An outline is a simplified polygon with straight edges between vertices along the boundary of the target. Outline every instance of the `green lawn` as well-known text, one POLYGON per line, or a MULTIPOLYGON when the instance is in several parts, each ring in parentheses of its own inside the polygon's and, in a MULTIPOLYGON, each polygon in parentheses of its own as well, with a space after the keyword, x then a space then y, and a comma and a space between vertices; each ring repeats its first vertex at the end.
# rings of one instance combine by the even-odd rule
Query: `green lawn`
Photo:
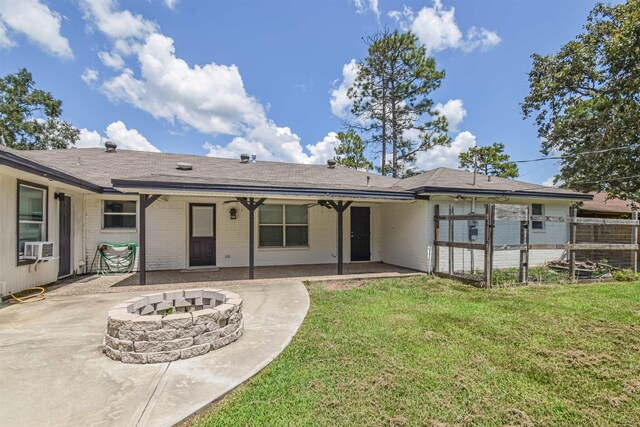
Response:
POLYGON ((348 290, 328 290, 318 284, 310 284, 311 306, 308 316, 290 345, 268 368, 191 423, 196 426, 237 425, 319 425, 323 426, 364 425, 476 425, 485 426, 508 425, 640 425, 640 283, 532 286, 509 289, 482 290, 439 278, 415 277, 372 281, 348 290))

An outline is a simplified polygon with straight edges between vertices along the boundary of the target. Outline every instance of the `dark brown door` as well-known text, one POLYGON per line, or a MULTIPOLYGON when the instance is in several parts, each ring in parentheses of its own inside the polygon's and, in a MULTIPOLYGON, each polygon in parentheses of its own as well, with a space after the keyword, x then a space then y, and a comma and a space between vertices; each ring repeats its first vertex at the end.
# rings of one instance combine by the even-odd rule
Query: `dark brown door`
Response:
POLYGON ((351 261, 370 261, 370 208, 366 207, 351 207, 351 261))
POLYGON ((69 196, 65 196, 59 203, 59 268, 58 277, 62 277, 71 274, 71 199, 69 196))
POLYGON ((189 224, 190 242, 190 251, 189 262, 190 266, 216 266, 215 216, 215 205, 211 204, 190 204, 190 220, 189 224))

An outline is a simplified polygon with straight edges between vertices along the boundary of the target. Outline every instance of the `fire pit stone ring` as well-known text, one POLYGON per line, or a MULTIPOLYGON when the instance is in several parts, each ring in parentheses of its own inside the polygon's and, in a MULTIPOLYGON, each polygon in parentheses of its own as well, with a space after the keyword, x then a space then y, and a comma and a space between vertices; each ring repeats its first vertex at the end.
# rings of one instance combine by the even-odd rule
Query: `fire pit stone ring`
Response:
POLYGON ((235 293, 218 289, 189 289, 148 294, 128 300, 111 308, 108 312, 107 333, 104 339, 103 351, 109 358, 126 363, 134 363, 138 364, 171 362, 180 359, 186 359, 202 355, 232 343, 242 336, 244 332, 242 308, 243 300, 235 293))

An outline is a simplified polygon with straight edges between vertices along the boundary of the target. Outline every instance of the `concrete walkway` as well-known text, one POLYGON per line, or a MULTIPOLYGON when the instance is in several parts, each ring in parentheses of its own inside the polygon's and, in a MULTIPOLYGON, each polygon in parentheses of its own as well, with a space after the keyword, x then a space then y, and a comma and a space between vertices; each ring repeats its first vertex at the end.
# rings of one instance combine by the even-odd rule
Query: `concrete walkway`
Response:
POLYGON ((233 290, 244 299, 245 334, 238 341, 220 349, 192 359, 153 365, 130 365, 113 361, 102 354, 100 348, 106 328, 106 313, 108 308, 141 292, 128 292, 74 296, 50 296, 42 302, 0 308, 0 425, 15 426, 166 426, 175 424, 248 379, 272 361, 287 345, 304 319, 309 306, 309 298, 302 281, 284 280, 275 285, 237 285, 225 286, 219 283, 208 286, 233 290))

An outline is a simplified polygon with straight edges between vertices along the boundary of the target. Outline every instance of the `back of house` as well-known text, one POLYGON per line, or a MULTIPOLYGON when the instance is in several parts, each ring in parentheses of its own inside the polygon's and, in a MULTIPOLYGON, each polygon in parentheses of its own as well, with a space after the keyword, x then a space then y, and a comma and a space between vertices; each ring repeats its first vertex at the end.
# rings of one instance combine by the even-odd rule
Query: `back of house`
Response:
MULTIPOLYGON (((334 165, 308 165, 261 161, 245 156, 239 159, 121 150, 113 143, 104 148, 19 151, 0 146, 0 295, 4 297, 25 288, 48 284, 66 276, 98 272, 100 249, 135 250, 129 268, 140 273, 142 283, 146 270, 183 270, 209 268, 215 275, 214 268, 249 267, 252 276, 254 267, 283 265, 334 264, 340 273, 345 263, 382 262, 425 272, 434 271, 435 209, 447 213, 452 205, 455 213, 484 212, 484 205, 497 203, 526 206, 534 216, 567 216, 571 205, 592 196, 518 181, 478 176, 474 183, 473 174, 443 167, 407 179, 396 179, 334 165)), ((544 243, 567 243, 568 225, 535 220, 531 225, 530 241, 544 243)), ((482 240, 484 231, 480 226, 472 237, 473 223, 456 228, 453 238, 459 241, 482 240)), ((518 240, 519 228, 507 223, 498 225, 497 243, 518 240)), ((494 261, 497 266, 509 266, 517 262, 517 251, 501 253, 494 261)), ((533 264, 563 257, 563 250, 551 250, 529 261, 533 264)), ((453 262, 462 269, 474 251, 458 251, 453 262)), ((439 233, 448 233, 445 226, 439 233)))

